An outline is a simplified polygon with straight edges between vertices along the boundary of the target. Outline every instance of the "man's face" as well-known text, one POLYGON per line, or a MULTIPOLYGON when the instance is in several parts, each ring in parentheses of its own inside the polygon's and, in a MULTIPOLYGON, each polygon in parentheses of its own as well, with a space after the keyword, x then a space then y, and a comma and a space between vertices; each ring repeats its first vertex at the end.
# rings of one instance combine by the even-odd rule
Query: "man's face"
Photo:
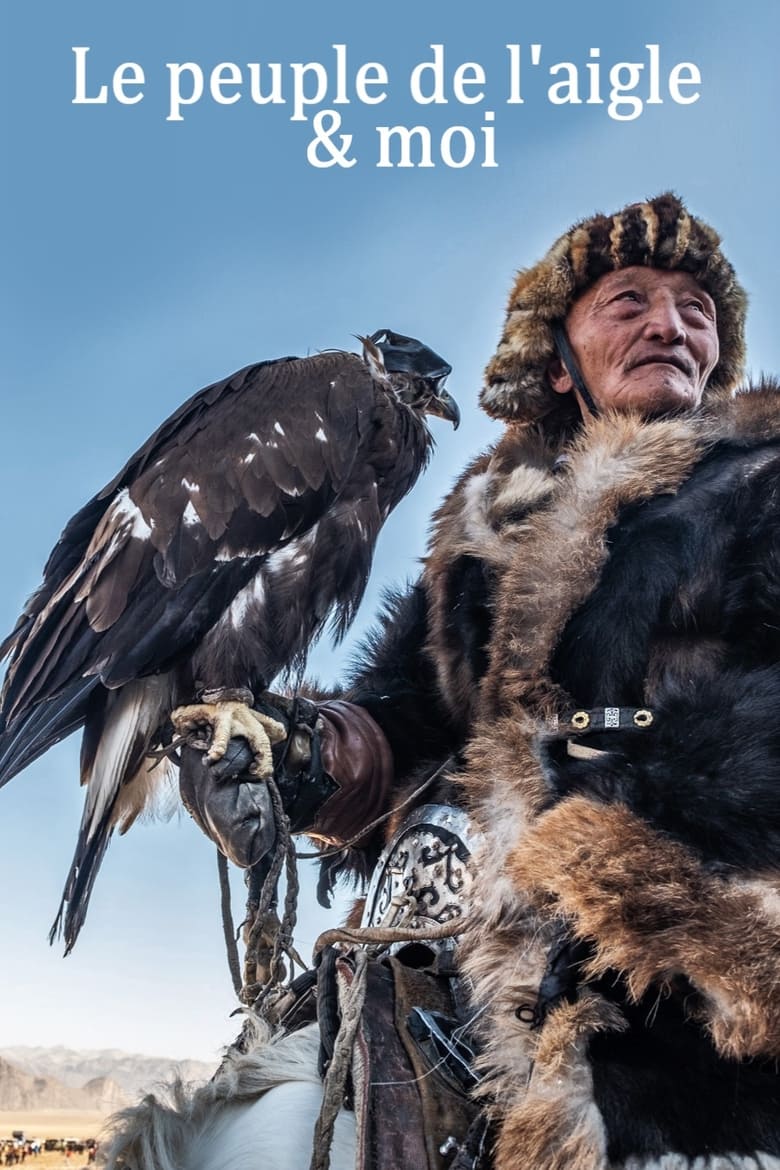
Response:
MULTIPOLYGON (((577 298, 564 321, 568 337, 588 389, 600 409, 635 410, 650 416, 694 408, 700 401, 707 380, 719 357, 715 304, 709 296, 688 273, 641 267, 630 267, 606 274, 577 298)), ((563 394, 573 389, 571 378, 558 358, 551 365, 549 375, 553 389, 563 394)))

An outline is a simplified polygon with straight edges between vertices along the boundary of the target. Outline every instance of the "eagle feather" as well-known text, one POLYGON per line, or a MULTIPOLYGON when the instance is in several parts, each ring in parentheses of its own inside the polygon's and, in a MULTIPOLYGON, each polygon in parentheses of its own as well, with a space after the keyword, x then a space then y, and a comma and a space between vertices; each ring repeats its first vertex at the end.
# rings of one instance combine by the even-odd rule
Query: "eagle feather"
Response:
POLYGON ((416 341, 384 331, 371 338, 371 362, 341 350, 254 364, 198 392, 165 421, 111 482, 70 520, 45 566, 43 580, 0 650, 10 658, 0 701, 0 786, 71 731, 83 726, 82 779, 88 790, 78 842, 54 931, 63 926, 68 951, 81 928, 97 870, 115 826, 127 827, 142 809, 151 788, 147 758, 171 709, 200 688, 265 688, 281 671, 297 669, 330 618, 336 639, 347 630, 365 589, 378 533, 388 514, 413 485, 428 460, 432 442, 424 414, 437 413, 456 421, 441 385, 450 368, 438 356, 416 341), (387 368, 378 371, 374 351, 384 354, 387 368))

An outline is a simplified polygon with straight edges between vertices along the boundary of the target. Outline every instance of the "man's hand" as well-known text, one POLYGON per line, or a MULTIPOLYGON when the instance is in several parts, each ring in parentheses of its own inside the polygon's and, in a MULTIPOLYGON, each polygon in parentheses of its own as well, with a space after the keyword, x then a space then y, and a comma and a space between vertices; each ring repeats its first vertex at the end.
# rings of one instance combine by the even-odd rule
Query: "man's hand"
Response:
POLYGON ((183 803, 201 829, 233 863, 244 869, 255 865, 273 849, 276 833, 276 822, 266 779, 272 771, 270 745, 287 739, 275 773, 284 805, 296 831, 311 825, 319 807, 337 787, 322 775, 318 765, 310 777, 312 747, 318 715, 317 705, 307 700, 266 692, 256 696, 238 689, 222 693, 211 691, 200 692, 200 703, 176 709, 171 716, 171 723, 187 742, 182 747, 178 782, 183 803))
POLYGON ((208 747, 205 757, 207 764, 216 764, 224 755, 231 738, 242 737, 248 742, 253 755, 253 761, 248 770, 249 774, 262 780, 273 774, 274 768, 271 749, 272 745, 286 739, 287 731, 283 724, 263 713, 254 710, 243 702, 230 700, 179 707, 172 712, 171 720, 178 734, 186 737, 199 736, 207 730, 209 737, 200 742, 190 737, 191 746, 208 747))

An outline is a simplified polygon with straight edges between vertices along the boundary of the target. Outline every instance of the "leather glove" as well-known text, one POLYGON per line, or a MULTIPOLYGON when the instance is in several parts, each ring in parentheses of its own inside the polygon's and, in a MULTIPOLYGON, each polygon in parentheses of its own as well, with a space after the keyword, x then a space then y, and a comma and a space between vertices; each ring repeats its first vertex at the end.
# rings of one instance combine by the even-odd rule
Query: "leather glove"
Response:
MULTIPOLYGON (((230 739, 225 755, 213 765, 205 762, 205 749, 182 746, 179 783, 182 802, 201 830, 215 842, 222 853, 241 869, 256 865, 272 848, 277 833, 267 783, 248 775, 253 755, 244 738, 230 739)), ((293 831, 299 831, 312 822, 319 807, 338 787, 322 770, 316 728, 318 717, 317 705, 305 699, 293 699, 266 692, 253 705, 287 727, 287 739, 273 748, 276 781, 293 831)))

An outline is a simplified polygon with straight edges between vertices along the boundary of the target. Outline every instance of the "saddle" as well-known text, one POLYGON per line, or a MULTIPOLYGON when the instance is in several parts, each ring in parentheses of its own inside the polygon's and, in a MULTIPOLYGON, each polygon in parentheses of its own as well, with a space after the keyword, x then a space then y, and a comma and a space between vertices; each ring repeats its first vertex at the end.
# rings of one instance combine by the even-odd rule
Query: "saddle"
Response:
POLYGON ((321 1040, 319 1070, 325 1082, 325 1099, 319 1125, 327 1147, 329 1125, 339 1107, 355 1110, 358 1140, 357 1170, 488 1170, 488 1132, 486 1119, 469 1094, 479 1080, 473 1069, 474 1056, 457 968, 455 937, 441 935, 441 928, 459 921, 464 914, 472 878, 470 860, 475 838, 464 812, 449 806, 431 804, 415 807, 400 824, 378 859, 365 901, 361 927, 404 928, 406 939, 375 950, 326 946, 319 952, 316 970, 309 970, 291 985, 280 1009, 279 1024, 289 1033, 317 1019, 321 1040))
MULTIPOLYGON (((460 1020, 451 977, 431 969, 417 969, 404 963, 403 954, 366 961, 364 1004, 354 1041, 350 1075, 344 1098, 345 1106, 355 1109, 359 1152, 355 1170, 396 1170, 407 1166, 418 1170, 453 1170, 480 1111, 467 1094, 478 1080, 471 1066, 473 1053, 460 1020)), ((337 1001, 343 1004, 355 977, 355 957, 328 949, 321 960, 317 997, 322 1040, 321 1071, 327 1073, 338 1026, 337 1001)), ((471 1156, 458 1164, 462 1170, 479 1165, 471 1156)))

